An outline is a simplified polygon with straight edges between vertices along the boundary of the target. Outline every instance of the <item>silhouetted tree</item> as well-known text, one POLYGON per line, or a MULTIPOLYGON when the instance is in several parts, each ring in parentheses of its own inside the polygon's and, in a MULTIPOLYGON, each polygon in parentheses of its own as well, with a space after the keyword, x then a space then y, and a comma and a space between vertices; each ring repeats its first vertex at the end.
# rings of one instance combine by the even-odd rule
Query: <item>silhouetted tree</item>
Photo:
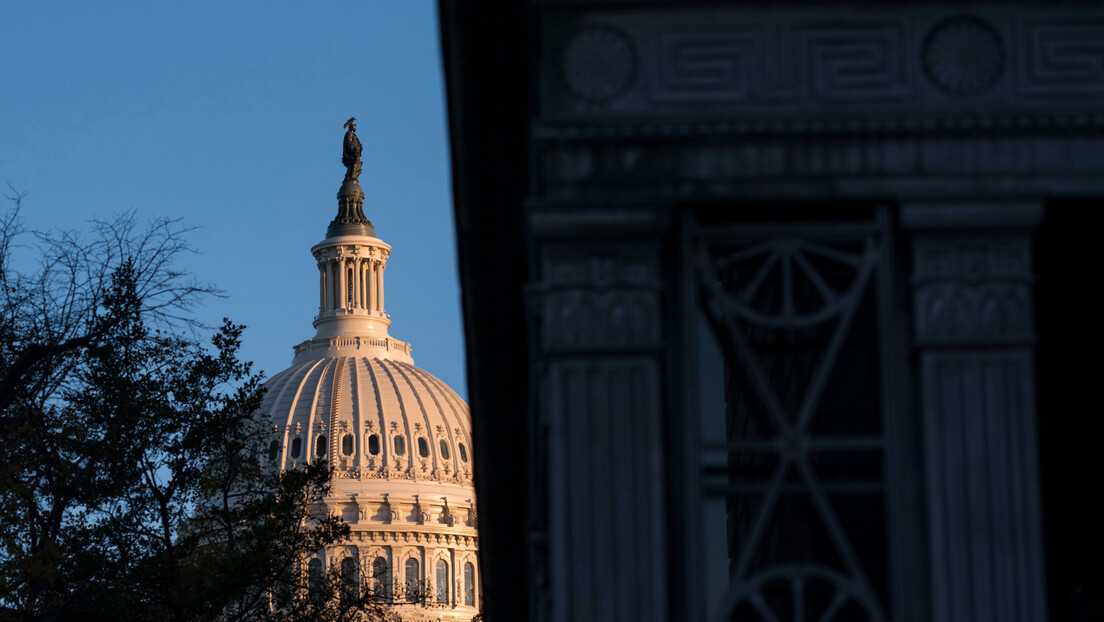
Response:
POLYGON ((387 619, 389 608, 349 584, 336 567, 310 580, 304 561, 349 535, 348 525, 322 511, 321 499, 329 492, 331 471, 324 462, 284 472, 257 455, 268 434, 254 415, 261 396, 259 376, 237 358, 242 328, 226 321, 206 345, 196 336, 206 331, 189 316, 195 302, 214 291, 175 266, 188 249, 177 221, 160 221, 141 229, 131 214, 93 224, 91 234, 24 232, 17 212, 24 195, 12 193, 16 208, 0 219, 0 450, 0 620, 240 620, 387 619))

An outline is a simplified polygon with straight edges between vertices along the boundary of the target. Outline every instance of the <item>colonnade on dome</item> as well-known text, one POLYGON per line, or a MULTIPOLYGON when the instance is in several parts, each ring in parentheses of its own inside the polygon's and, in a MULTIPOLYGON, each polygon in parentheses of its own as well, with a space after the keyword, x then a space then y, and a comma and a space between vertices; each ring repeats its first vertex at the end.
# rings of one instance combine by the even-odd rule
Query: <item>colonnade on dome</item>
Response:
POLYGON ((374 239, 368 243, 353 243, 327 247, 320 244, 314 251, 319 271, 319 304, 321 313, 342 311, 348 313, 384 316, 384 302, 383 273, 391 248, 387 245, 374 239))

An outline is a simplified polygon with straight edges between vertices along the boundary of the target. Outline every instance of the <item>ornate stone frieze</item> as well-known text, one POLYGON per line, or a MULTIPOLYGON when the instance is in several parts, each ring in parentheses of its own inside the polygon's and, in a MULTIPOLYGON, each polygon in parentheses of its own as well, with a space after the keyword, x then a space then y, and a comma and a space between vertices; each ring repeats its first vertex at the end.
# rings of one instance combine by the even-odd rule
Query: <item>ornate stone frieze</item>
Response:
MULTIPOLYGON (((911 104, 984 113, 977 103, 1006 105, 1027 110, 1048 106, 1064 97, 1089 103, 1104 90, 1101 49, 1104 44, 1104 11, 1096 7, 1071 12, 1044 8, 995 9, 920 6, 862 10, 795 9, 767 12, 738 7, 674 11, 661 8, 625 11, 612 8, 573 16, 570 11, 546 12, 542 22, 545 44, 541 102, 544 118, 623 118, 623 113, 715 113, 728 117, 741 114, 779 116, 825 108, 885 113, 879 116, 908 117, 911 104)), ((877 131, 881 117, 860 118, 868 131, 877 131)))
POLYGON ((660 333, 659 326, 658 259, 639 250, 630 248, 623 253, 598 253, 558 249, 548 251, 543 262, 543 278, 538 290, 541 324, 542 345, 546 350, 569 351, 657 348, 660 333))
POLYGON ((1072 127, 1045 134, 1022 133, 1017 136, 997 136, 959 130, 932 130, 923 134, 874 137, 868 135, 812 136, 806 139, 763 136, 752 140, 714 136, 706 144, 696 140, 641 144, 629 140, 550 143, 538 152, 538 168, 544 180, 542 190, 545 200, 567 202, 584 198, 605 197, 612 202, 636 204, 685 200, 730 200, 734 196, 749 198, 825 198, 839 195, 881 197, 892 195, 916 197, 948 195, 1021 197, 1027 195, 1095 195, 1104 191, 1104 134, 1072 127))
POLYGON ((1031 292, 1032 282, 1030 241, 1026 237, 1018 239, 981 239, 958 240, 922 239, 914 243, 914 301, 916 338, 922 345, 980 343, 1029 343, 1034 340, 1031 292))

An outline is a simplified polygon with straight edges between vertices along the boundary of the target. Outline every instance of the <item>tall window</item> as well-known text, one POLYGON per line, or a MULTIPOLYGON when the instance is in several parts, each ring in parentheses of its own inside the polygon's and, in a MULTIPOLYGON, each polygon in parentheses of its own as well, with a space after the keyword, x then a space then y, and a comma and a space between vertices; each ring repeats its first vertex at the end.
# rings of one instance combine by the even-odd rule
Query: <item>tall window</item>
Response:
POLYGON ((347 289, 347 307, 352 308, 354 305, 354 272, 351 268, 347 268, 347 281, 346 285, 347 289))
POLYGON ((388 568, 387 560, 383 557, 377 557, 373 560, 372 567, 372 576, 373 594, 377 600, 384 601, 389 601, 391 597, 391 583, 388 568))
POLYGON ((447 562, 443 560, 438 560, 436 564, 436 602, 439 604, 449 604, 449 571, 447 562))
POLYGON ((890 323, 890 266, 882 259, 889 235, 884 218, 823 228, 787 224, 749 225, 728 229, 705 225, 689 245, 697 320, 693 340, 697 348, 696 404, 701 419, 693 429, 700 460, 696 490, 700 567, 690 568, 699 592, 689 599, 711 619, 878 620, 892 618, 891 589, 910 590, 910 585, 897 585, 889 538, 903 534, 887 500, 904 471, 887 449, 896 447, 901 421, 887 371, 895 358, 892 341, 878 336, 890 323))
POLYGON ((308 564, 308 590, 312 599, 321 597, 322 588, 322 561, 318 558, 312 558, 308 564))
POLYGON ((292 441, 291 451, 291 455, 292 459, 297 459, 300 457, 302 446, 302 438, 297 437, 292 441))
POLYGON ((405 563, 405 589, 407 602, 417 602, 420 594, 420 583, 419 562, 413 558, 408 558, 405 563))
POLYGON ((463 578, 464 600, 464 605, 469 606, 474 606, 475 602, 475 576, 474 565, 470 562, 466 562, 463 567, 463 578))
POLYGON ((280 445, 278 441, 272 440, 269 446, 268 457, 269 461, 275 461, 278 457, 280 445))
POLYGON ((327 438, 324 434, 317 437, 315 450, 316 456, 323 457, 325 456, 327 447, 327 438))
POLYGON ((378 434, 371 434, 368 439, 368 450, 371 455, 378 455, 380 452, 380 442, 378 434))
POLYGON ((342 452, 345 456, 349 456, 353 454, 354 448, 354 439, 352 434, 345 434, 342 439, 342 452))
POLYGON ((341 565, 341 577, 342 581, 341 590, 341 595, 342 603, 347 606, 352 604, 359 596, 359 587, 358 566, 357 559, 350 556, 343 559, 341 565))

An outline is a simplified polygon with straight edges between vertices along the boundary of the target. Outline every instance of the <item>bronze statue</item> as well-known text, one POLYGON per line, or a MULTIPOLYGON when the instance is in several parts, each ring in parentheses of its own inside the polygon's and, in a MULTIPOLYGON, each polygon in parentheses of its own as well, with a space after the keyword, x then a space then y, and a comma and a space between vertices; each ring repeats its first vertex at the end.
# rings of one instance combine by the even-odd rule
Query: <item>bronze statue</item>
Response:
POLYGON ((351 181, 356 182, 361 172, 362 165, 361 160, 362 145, 355 133, 356 130, 355 117, 351 117, 344 125, 348 129, 344 137, 342 163, 347 169, 344 181, 351 181))

